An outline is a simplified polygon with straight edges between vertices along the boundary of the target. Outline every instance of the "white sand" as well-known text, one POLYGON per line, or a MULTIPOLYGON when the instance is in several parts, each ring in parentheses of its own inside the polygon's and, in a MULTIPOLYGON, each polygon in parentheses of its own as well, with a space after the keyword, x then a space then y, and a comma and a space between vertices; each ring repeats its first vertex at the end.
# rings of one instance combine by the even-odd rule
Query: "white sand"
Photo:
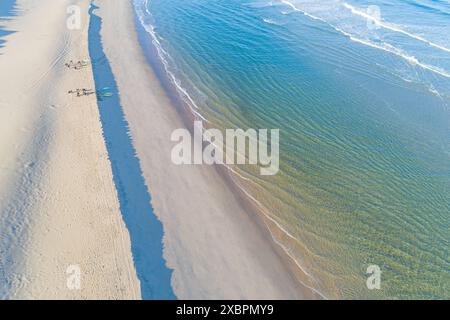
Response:
POLYGON ((79 71, 69 70, 63 65, 67 61, 88 58, 87 36, 88 20, 88 0, 18 0, 22 14, 9 24, 9 28, 19 31, 7 37, 8 43, 0 51, 0 255, 0 298, 89 299, 101 298, 128 299, 140 298, 140 290, 132 260, 129 235, 122 220, 108 157, 102 135, 95 95, 77 98, 66 93, 73 88, 94 88, 91 67, 79 71), (82 30, 71 31, 66 28, 66 8, 72 4, 79 4, 83 10, 82 30), (67 278, 66 269, 71 265, 79 265, 81 272, 81 290, 69 290, 66 284, 67 278))
POLYGON ((174 166, 170 158, 172 145, 170 137, 173 130, 184 127, 183 122, 161 87, 160 83, 147 63, 137 39, 131 1, 115 0, 97 0, 96 4, 101 7, 99 12, 103 19, 102 35, 106 53, 109 59, 119 87, 122 103, 145 178, 153 199, 152 204, 164 227, 165 257, 170 268, 174 269, 172 281, 175 294, 180 298, 197 299, 223 298, 230 299, 304 298, 305 296, 275 250, 271 237, 255 223, 255 216, 243 206, 214 168, 206 166, 174 166))
MULTIPOLYGON (((88 0, 18 0, 21 14, 8 25, 18 32, 7 37, 8 43, 0 52, 0 298, 51 299, 131 299, 140 298, 140 287, 132 260, 130 238, 121 216, 109 160, 103 138, 95 95, 77 98, 66 92, 76 88, 94 88, 91 67, 76 72, 63 66, 66 61, 88 58, 87 36, 89 18, 87 14, 88 0), (83 29, 76 31, 66 29, 67 5, 79 4, 83 10, 83 29), (81 290, 68 290, 66 269, 72 265, 79 266, 81 271, 81 290)), ((171 149, 170 134, 185 125, 146 61, 137 39, 131 1, 117 0, 95 0, 103 19, 103 42, 120 90, 121 100, 152 199, 152 204, 164 227, 164 254, 168 267, 174 270, 172 284, 177 298, 198 299, 255 299, 304 298, 310 296, 297 283, 280 257, 268 232, 255 223, 257 216, 247 209, 213 167, 174 166, 170 159, 171 149)))

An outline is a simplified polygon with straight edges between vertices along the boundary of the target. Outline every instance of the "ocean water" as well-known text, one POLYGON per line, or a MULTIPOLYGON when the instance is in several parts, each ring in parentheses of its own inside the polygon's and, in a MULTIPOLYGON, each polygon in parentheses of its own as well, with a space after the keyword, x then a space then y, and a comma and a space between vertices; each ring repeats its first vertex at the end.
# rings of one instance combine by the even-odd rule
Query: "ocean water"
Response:
POLYGON ((321 1, 303 0, 276 1, 212 0, 135 0, 138 21, 144 26, 158 54, 155 58, 191 111, 217 128, 280 128, 280 173, 275 176, 260 176, 255 168, 247 166, 236 167, 236 183, 246 191, 265 214, 276 222, 282 232, 274 232, 275 239, 306 274, 303 282, 327 298, 450 298, 450 1, 442 0, 321 1), (368 265, 378 265, 382 272, 380 290, 369 290, 366 285, 368 265))

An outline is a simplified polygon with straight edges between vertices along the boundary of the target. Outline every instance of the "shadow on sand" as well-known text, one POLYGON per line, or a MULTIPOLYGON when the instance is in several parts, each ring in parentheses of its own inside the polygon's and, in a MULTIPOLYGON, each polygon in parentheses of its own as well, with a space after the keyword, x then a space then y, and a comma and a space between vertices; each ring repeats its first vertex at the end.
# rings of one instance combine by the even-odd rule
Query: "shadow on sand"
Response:
POLYGON ((4 47, 6 41, 2 38, 10 34, 14 33, 14 31, 7 30, 2 27, 2 22, 9 19, 9 17, 15 16, 15 13, 14 8, 16 4, 16 0, 1 0, 0 3, 0 48, 4 47))
POLYGON ((116 83, 112 70, 103 50, 100 34, 102 19, 93 12, 99 8, 91 4, 90 12, 89 41, 89 50, 94 72, 94 76, 96 88, 109 88, 112 93, 110 97, 103 99, 98 99, 101 121, 107 148, 112 167, 114 180, 118 193, 121 211, 130 235, 133 257, 137 275, 140 280, 142 299, 175 299, 171 284, 172 270, 167 268, 163 255, 163 226, 154 213, 151 204, 151 198, 141 172, 140 164, 130 137, 128 125, 121 106, 116 83))

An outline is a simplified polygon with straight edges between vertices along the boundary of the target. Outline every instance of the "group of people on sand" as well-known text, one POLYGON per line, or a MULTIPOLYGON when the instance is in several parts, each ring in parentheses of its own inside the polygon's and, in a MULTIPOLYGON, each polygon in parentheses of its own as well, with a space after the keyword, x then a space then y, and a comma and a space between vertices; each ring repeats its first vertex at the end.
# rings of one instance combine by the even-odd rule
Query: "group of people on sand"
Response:
POLYGON ((91 89, 84 89, 84 88, 82 89, 71 90, 67 93, 72 94, 76 94, 78 98, 79 97, 84 96, 88 96, 95 93, 95 91, 91 89))
MULTIPOLYGON (((77 97, 88 96, 96 93, 98 98, 101 99, 104 97, 109 97, 113 96, 113 92, 112 94, 111 89, 112 88, 106 87, 102 89, 97 91, 93 89, 78 88, 78 89, 68 91, 68 94, 76 94, 77 97)), ((74 69, 78 70, 89 65, 89 61, 87 60, 83 60, 76 62, 72 60, 68 61, 70 62, 65 63, 65 66, 70 69, 74 69)))
MULTIPOLYGON (((72 60, 68 61, 70 62, 65 63, 65 66, 70 69, 72 68, 76 70, 78 70, 82 68, 87 66, 90 62, 86 60, 82 60, 75 62, 72 60)), ((81 89, 71 90, 67 93, 72 94, 76 94, 77 97, 86 96, 90 95, 95 93, 95 91, 91 89, 86 89, 81 89)))
POLYGON ((76 70, 82 69, 83 68, 89 65, 89 61, 85 60, 82 60, 75 62, 72 60, 69 61, 71 62, 66 63, 65 66, 70 69, 72 68, 76 70))

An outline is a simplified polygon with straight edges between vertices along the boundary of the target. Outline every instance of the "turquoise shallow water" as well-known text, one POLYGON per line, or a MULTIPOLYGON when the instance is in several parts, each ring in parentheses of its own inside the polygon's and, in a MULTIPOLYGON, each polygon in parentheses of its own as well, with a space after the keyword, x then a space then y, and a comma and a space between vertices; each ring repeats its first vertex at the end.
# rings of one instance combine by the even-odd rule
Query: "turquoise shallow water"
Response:
POLYGON ((280 128, 280 173, 272 177, 262 177, 251 167, 240 167, 239 172, 253 181, 240 183, 265 207, 267 211, 296 241, 280 238, 286 249, 309 274, 308 283, 329 298, 450 298, 450 2, 444 1, 408 0, 377 1, 377 8, 367 1, 281 1, 155 0, 151 1, 135 0, 137 13, 159 53, 159 62, 188 104, 216 126, 222 128, 280 128), (382 269, 381 290, 369 290, 366 285, 366 268, 373 263, 382 269))

